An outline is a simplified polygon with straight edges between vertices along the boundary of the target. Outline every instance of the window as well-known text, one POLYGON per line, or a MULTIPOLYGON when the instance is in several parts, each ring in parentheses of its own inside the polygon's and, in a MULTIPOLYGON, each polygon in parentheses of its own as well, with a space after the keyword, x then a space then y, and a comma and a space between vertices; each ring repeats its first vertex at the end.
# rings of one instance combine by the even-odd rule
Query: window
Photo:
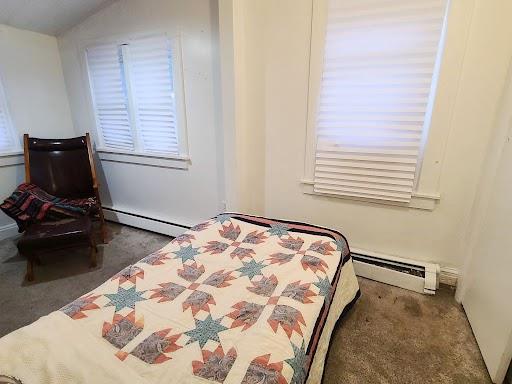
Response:
POLYGON ((0 81, 0 154, 10 154, 16 152, 20 150, 19 140, 15 131, 12 124, 7 106, 7 103, 3 87, 0 81))
POLYGON ((314 193, 404 203, 410 203, 418 177, 423 149, 427 141, 431 109, 435 92, 435 79, 439 64, 447 0, 328 0, 325 28, 321 77, 315 109, 314 160, 312 167, 314 193))
POLYGON ((185 152, 183 136, 184 115, 181 111, 182 95, 176 91, 180 72, 176 70, 179 55, 176 41, 171 41, 165 36, 158 36, 111 43, 100 44, 87 48, 86 53, 93 103, 101 149, 106 149, 129 153, 157 155, 179 155, 185 152))

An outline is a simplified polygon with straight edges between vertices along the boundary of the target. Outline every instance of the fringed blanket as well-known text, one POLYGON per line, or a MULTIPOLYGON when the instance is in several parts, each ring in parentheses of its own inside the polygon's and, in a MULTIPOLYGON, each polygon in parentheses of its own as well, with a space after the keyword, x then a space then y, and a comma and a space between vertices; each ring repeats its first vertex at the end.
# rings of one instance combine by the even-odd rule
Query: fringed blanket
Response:
POLYGON ((359 290, 347 242, 339 232, 300 223, 286 222, 238 214, 223 214, 197 225, 173 240, 169 245, 121 271, 99 287, 57 311, 0 339, 0 374, 18 378, 24 384, 109 383, 229 384, 320 384, 331 333, 343 312, 357 299, 359 290))
POLYGON ((79 199, 71 199, 59 198, 51 195, 35 185, 28 183, 23 183, 0 205, 0 209, 16 221, 20 232, 23 232, 30 223, 45 220, 58 220, 70 217, 76 217, 87 214, 98 204, 95 197, 79 199))

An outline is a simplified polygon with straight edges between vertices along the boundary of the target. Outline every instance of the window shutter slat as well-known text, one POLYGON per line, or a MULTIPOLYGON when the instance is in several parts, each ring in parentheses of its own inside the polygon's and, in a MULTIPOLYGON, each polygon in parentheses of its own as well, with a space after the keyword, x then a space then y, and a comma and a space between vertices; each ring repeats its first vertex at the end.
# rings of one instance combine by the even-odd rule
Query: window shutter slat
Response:
MULTIPOLYGON (((410 186, 413 184, 413 180, 408 179, 404 178, 392 177, 367 176, 358 174, 342 173, 344 181, 353 182, 357 182, 362 183, 371 182, 376 184, 389 185, 406 186, 410 186)), ((337 181, 341 178, 339 173, 324 172, 318 171, 318 177, 324 179, 331 179, 337 181)))
POLYGON ((93 47, 87 49, 87 59, 91 81, 92 92, 97 122, 104 146, 115 149, 130 150, 134 150, 134 144, 128 107, 127 91, 123 72, 121 50, 119 46, 114 44, 106 44, 93 47))
POLYGON ((341 189, 335 190, 329 187, 327 188, 322 188, 322 186, 317 186, 319 187, 315 187, 315 192, 324 194, 345 196, 358 198, 373 199, 383 200, 395 202, 406 203, 411 199, 403 198, 398 198, 394 196, 390 196, 389 194, 367 193, 357 193, 352 191, 342 190, 341 189))
MULTIPOLYGON (((383 171, 375 169, 367 169, 352 167, 321 165, 317 166, 317 173, 340 174, 351 177, 366 177, 364 176, 373 177, 380 177, 391 180, 399 179, 408 180, 412 180, 413 183, 414 174, 405 173, 398 171, 389 170, 383 171)), ((337 176, 337 178, 341 178, 341 176, 337 176)))
POLYGON ((317 143, 315 161, 314 191, 319 193, 409 203, 413 192, 414 180, 423 143, 426 115, 431 102, 430 95, 443 26, 446 0, 329 0, 322 78, 316 120, 317 143))
POLYGON ((144 151, 179 154, 174 87, 172 53, 170 42, 163 36, 134 40, 130 42, 130 75, 134 97, 135 110, 138 122, 139 138, 144 151))

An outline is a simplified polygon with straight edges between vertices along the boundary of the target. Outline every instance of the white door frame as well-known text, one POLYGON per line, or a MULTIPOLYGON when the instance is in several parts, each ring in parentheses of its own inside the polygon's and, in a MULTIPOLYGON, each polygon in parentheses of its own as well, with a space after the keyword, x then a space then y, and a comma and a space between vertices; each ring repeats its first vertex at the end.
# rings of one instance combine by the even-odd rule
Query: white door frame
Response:
MULTIPOLYGON (((512 63, 509 65, 508 82, 504 88, 500 109, 497 114, 495 124, 496 128, 489 145, 486 159, 482 169, 482 174, 479 189, 474 202, 470 219, 470 223, 465 238, 465 250, 466 258, 461 276, 459 278, 458 287, 456 293, 456 300, 464 305, 464 302, 469 289, 475 278, 472 274, 471 266, 475 259, 482 255, 475 255, 474 251, 478 243, 480 232, 486 220, 487 209, 493 197, 494 189, 494 181, 497 175, 505 145, 511 145, 506 143, 512 139, 512 63)), ((494 382, 501 384, 505 378, 512 358, 512 332, 508 335, 502 335, 508 339, 508 343, 499 363, 495 374, 491 373, 494 382)))

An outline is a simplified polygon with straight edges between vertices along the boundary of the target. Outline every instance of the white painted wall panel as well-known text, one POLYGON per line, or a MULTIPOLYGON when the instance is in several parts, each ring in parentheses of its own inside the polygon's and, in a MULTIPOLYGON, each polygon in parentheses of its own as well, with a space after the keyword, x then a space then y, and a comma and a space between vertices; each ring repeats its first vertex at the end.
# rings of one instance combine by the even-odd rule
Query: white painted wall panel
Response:
MULTIPOLYGON (((21 139, 22 133, 28 133, 32 136, 39 137, 73 137, 74 133, 56 38, 54 37, 0 25, 0 74, 2 78, 12 122, 21 139)), ((22 165, 15 166, 0 166, 0 199, 7 197, 24 178, 24 169, 22 165)), ((15 222, 0 212, 0 228, 15 222)))
POLYGON ((187 170, 164 168, 105 161, 98 164, 104 205, 150 217, 154 217, 179 224, 192 224, 216 214, 222 208, 223 182, 222 172, 223 158, 219 149, 222 138, 219 128, 220 99, 218 53, 216 49, 218 42, 218 10, 216 1, 154 0, 150 1, 120 0, 95 14, 59 37, 59 45, 76 134, 94 131, 94 117, 89 103, 87 86, 84 80, 82 47, 89 42, 113 36, 125 36, 163 32, 170 36, 181 35, 182 46, 189 153, 192 162, 187 170))
MULTIPOLYGON (((510 15, 505 11, 505 1, 469 0, 453 0, 448 26, 446 45, 432 120, 432 125, 423 163, 430 171, 422 172, 420 187, 421 192, 441 193, 441 198, 433 211, 405 208, 344 199, 315 196, 304 194, 300 181, 304 176, 304 158, 306 135, 312 0, 275 0, 268 3, 266 12, 261 10, 262 2, 234 2, 247 5, 243 15, 266 14, 259 18, 258 35, 247 31, 242 38, 246 61, 256 53, 265 57, 263 66, 245 66, 244 91, 248 100, 261 100, 254 108, 265 116, 261 124, 265 126, 264 140, 256 141, 252 151, 238 158, 238 163, 254 164, 261 153, 265 153, 264 179, 250 179, 251 183, 264 183, 264 202, 260 214, 295 220, 301 220, 338 229, 345 233, 353 246, 382 253, 438 263, 443 266, 460 267, 465 256, 462 247, 470 210, 476 191, 482 164, 512 52, 510 15)), ((240 124, 236 130, 251 132, 255 124, 240 124)), ((247 101, 242 107, 248 115, 252 108, 247 101)))

